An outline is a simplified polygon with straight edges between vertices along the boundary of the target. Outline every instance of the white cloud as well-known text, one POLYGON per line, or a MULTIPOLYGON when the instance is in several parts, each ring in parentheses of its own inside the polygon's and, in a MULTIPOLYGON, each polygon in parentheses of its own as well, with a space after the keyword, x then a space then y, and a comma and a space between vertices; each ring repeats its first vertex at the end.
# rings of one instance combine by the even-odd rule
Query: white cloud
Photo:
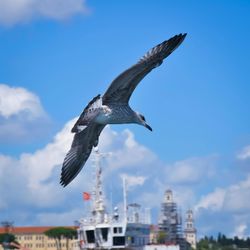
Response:
POLYGON ((1 116, 6 119, 10 118, 12 116, 16 116, 20 114, 22 115, 25 114, 26 118, 27 119, 31 119, 31 120, 45 115, 45 113, 41 105, 39 98, 34 94, 23 88, 19 87, 11 87, 5 84, 0 84, 0 116, 1 116))
MULTIPOLYGON (((0 154, 0 191, 1 195, 0 200, 0 212, 8 211, 9 216, 19 224, 60 224, 61 219, 67 217, 67 224, 71 224, 81 216, 81 206, 84 212, 81 195, 83 191, 91 191, 93 175, 92 176, 91 159, 89 159, 84 168, 71 184, 64 189, 59 185, 59 181, 62 162, 70 146, 73 136, 70 130, 76 120, 74 119, 67 123, 61 131, 55 135, 52 141, 42 148, 32 153, 23 153, 16 158, 0 154), (12 209, 18 206, 18 211, 12 209)), ((217 172, 214 171, 216 156, 185 159, 165 166, 151 150, 138 142, 131 131, 126 129, 121 132, 116 132, 108 125, 101 134, 99 146, 101 152, 113 152, 102 163, 103 168, 104 190, 108 190, 106 185, 112 183, 114 190, 113 194, 114 206, 122 201, 121 183, 120 175, 126 175, 130 192, 128 192, 128 202, 137 202, 145 207, 151 207, 154 215, 159 216, 160 203, 162 202, 164 192, 168 187, 174 191, 174 198, 180 208, 191 208, 199 198, 200 190, 195 188, 199 182, 199 188, 206 186, 206 181, 211 181, 217 172)), ((225 188, 218 188, 199 199, 196 206, 196 211, 202 215, 209 215, 203 226, 217 213, 222 217, 224 213, 232 215, 233 219, 230 228, 242 234, 246 232, 249 226, 246 222, 247 228, 239 227, 249 218, 248 213, 250 206, 248 196, 250 189, 250 176, 245 180, 225 188), (235 217, 243 211, 246 217, 235 217)), ((216 223, 205 229, 208 233, 218 228, 216 223)))
POLYGON ((213 156, 209 157, 205 157, 203 158, 201 157, 191 158, 180 161, 178 161, 171 165, 166 169, 166 175, 168 179, 169 182, 174 183, 180 183, 193 184, 199 182, 205 178, 208 179, 212 177, 215 174, 214 169, 214 163, 216 158, 213 156))
POLYGON ((242 151, 241 149, 241 151, 237 156, 238 159, 241 160, 245 160, 250 158, 250 146, 246 146, 245 149, 244 147, 242 151))
MULTIPOLYGON (((59 185, 61 166, 63 160, 70 146, 73 136, 70 130, 76 120, 74 119, 67 123, 61 131, 57 133, 51 142, 44 147, 32 153, 23 153, 17 158, 4 155, 0 155, 0 189, 1 193, 7 193, 3 190, 9 190, 8 195, 1 197, 1 203, 0 210, 8 209, 9 211, 18 204, 23 220, 46 224, 46 222, 56 223, 60 221, 59 217, 68 214, 72 217, 79 213, 72 210, 81 203, 81 195, 82 191, 90 191, 93 185, 92 180, 91 156, 87 162, 85 167, 69 186, 64 189, 59 185), (60 208, 60 212, 53 222, 52 218, 57 212, 43 211, 40 209, 51 209, 56 211, 60 208), (30 215, 25 212, 26 206, 33 210, 30 215), (71 201, 69 206, 63 206, 68 199, 71 201), (33 218, 29 218, 32 214, 33 218)), ((167 187, 166 176, 162 175, 165 167, 153 152, 135 140, 133 133, 127 129, 121 132, 114 132, 109 125, 102 131, 99 146, 101 152, 113 152, 102 163, 105 183, 111 183, 115 189, 114 196, 114 200, 122 200, 122 184, 120 176, 125 174, 128 181, 128 187, 130 191, 136 188, 136 194, 133 192, 129 192, 129 200, 135 202, 139 202, 146 207, 158 207, 162 200, 164 191, 167 187), (150 181, 150 185, 145 185, 146 181, 150 181)), ((191 196, 190 192, 179 189, 178 201, 191 196)), ((13 216, 19 217, 17 213, 13 211, 13 216)))
POLYGON ((246 179, 235 184, 222 188, 216 188, 213 192, 209 193, 205 196, 202 196, 200 200, 195 207, 195 210, 201 224, 200 230, 204 234, 212 234, 215 229, 224 233, 230 234, 232 236, 244 237, 244 235, 248 234, 250 225, 249 223, 250 217, 250 202, 249 198, 250 188, 250 175, 248 175, 246 179), (207 228, 206 229, 205 223, 212 220, 214 224, 207 228))
POLYGON ((8 189, 8 194, 5 198, 5 203, 8 204, 8 208, 10 209, 11 203, 19 202, 21 204, 27 204, 36 207, 46 207, 55 205, 58 202, 65 196, 61 194, 59 187, 59 179, 46 183, 45 182, 53 173, 52 171, 61 163, 66 152, 70 145, 72 139, 69 130, 70 125, 67 123, 64 129, 56 135, 52 143, 48 144, 45 148, 38 150, 32 154, 28 154, 24 153, 20 155, 20 157, 16 159, 9 156, 0 155, 0 187, 1 193, 5 193, 8 189))
POLYGON ((28 141, 32 138, 39 138, 39 135, 43 135, 43 132, 47 130, 50 124, 50 121, 48 116, 44 110, 41 104, 39 97, 26 89, 19 87, 12 87, 5 84, 0 84, 0 139, 1 143, 20 142, 24 140, 28 141))
POLYGON ((225 209, 232 212, 241 212, 250 211, 250 201, 249 197, 250 189, 250 174, 246 179, 246 180, 240 182, 234 185, 231 185, 228 189, 227 187, 226 194, 224 204, 225 209))
POLYGON ((200 200, 196 206, 195 205, 195 209, 196 211, 201 208, 209 209, 213 211, 218 211, 222 209, 225 197, 226 192, 224 189, 218 188, 213 192, 208 194, 209 195, 203 196, 202 196, 200 200))
POLYGON ((78 14, 86 13, 87 11, 85 0, 26 0, 0 0, 0 24, 7 25, 13 25, 22 22, 27 22, 33 19, 39 18, 40 17, 58 20, 66 19, 73 15, 78 14))
POLYGON ((247 227, 246 223, 242 223, 242 224, 236 226, 235 230, 233 234, 233 236, 236 235, 239 237, 237 238, 244 238, 246 237, 246 233, 245 235, 247 228, 247 227))
POLYGON ((63 129, 55 136, 53 141, 44 147, 43 149, 39 150, 32 154, 25 154, 25 153, 20 156, 20 164, 22 168, 26 170, 29 186, 33 189, 38 189, 40 186, 40 182, 44 181, 50 177, 52 173, 54 167, 61 164, 64 158, 67 151, 70 147, 73 137, 73 135, 70 130, 74 123, 75 119, 67 123, 63 129))
POLYGON ((73 225, 75 220, 79 220, 83 215, 83 210, 81 207, 77 207, 69 211, 57 212, 42 212, 36 215, 35 221, 41 225, 47 226, 48 225, 62 226, 73 225))
POLYGON ((130 130, 126 129, 119 133, 113 131, 110 126, 105 128, 105 133, 102 133, 100 137, 100 149, 106 152, 112 152, 112 156, 107 158, 109 170, 113 171, 124 168, 133 168, 136 166, 140 166, 151 165, 152 163, 157 161, 157 157, 154 153, 144 146, 140 144, 135 140, 134 135, 130 130))
MULTIPOLYGON (((57 210, 60 208, 62 214, 71 212, 74 206, 79 206, 77 203, 81 202, 81 193, 85 190, 90 191, 93 184, 89 177, 90 175, 92 179, 92 174, 93 168, 90 168, 91 160, 89 160, 83 170, 67 188, 63 189, 59 184, 61 165, 72 141, 73 135, 70 130, 76 120, 74 119, 67 123, 63 129, 55 135, 52 141, 44 147, 32 153, 23 153, 17 158, 4 155, 0 155, 0 191, 5 194, 8 189, 8 195, 1 196, 0 205, 1 210, 7 209, 11 214, 11 208, 18 206, 23 216, 26 220, 31 220, 30 216, 21 209, 27 206, 34 211, 32 220, 38 220, 42 223, 48 222, 55 212, 38 212, 42 209, 53 209, 57 210), (71 203, 70 206, 63 206, 70 196, 71 203), (35 214, 40 214, 36 219, 35 214)), ((107 140, 100 139, 100 144, 101 152, 112 152, 110 159, 113 163, 124 152, 126 156, 119 164, 114 163, 114 165, 105 169, 104 174, 109 181, 117 180, 120 187, 122 185, 119 177, 124 168, 131 169, 132 166, 149 162, 156 156, 148 149, 136 142, 132 133, 128 130, 118 133, 113 131, 110 127, 106 127, 101 136, 107 140), (130 154, 135 156, 131 160, 130 154)), ((147 177, 143 175, 135 175, 127 174, 130 187, 142 186, 147 177)), ((54 221, 59 221, 57 216, 54 221)), ((13 214, 17 213, 13 209, 13 214)))
POLYGON ((202 197, 196 206, 196 210, 200 209, 198 208, 202 208, 209 209, 215 211, 226 211, 235 212, 250 211, 250 202, 249 198, 250 188, 250 174, 245 180, 233 185, 231 185, 225 188, 216 188, 215 191, 210 193, 205 196, 202 197))

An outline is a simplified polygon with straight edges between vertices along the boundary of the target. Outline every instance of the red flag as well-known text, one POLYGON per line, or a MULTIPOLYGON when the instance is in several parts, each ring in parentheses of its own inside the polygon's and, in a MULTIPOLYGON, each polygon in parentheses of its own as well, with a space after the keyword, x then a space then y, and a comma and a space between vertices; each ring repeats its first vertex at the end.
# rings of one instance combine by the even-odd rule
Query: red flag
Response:
POLYGON ((90 193, 86 192, 83 192, 83 200, 90 200, 91 196, 90 193))

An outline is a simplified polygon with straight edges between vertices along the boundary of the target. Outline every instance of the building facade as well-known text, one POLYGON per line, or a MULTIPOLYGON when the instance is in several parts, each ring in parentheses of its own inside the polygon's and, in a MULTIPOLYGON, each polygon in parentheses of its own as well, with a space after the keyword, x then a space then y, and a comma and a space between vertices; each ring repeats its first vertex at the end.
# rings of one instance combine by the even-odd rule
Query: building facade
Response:
MULTIPOLYGON (((27 249, 34 250, 55 250, 57 249, 55 240, 52 238, 47 237, 44 233, 48 230, 54 228, 52 227, 13 227, 9 229, 9 233, 10 233, 16 236, 16 240, 21 244, 21 246, 27 249)), ((74 239, 68 241, 69 250, 72 250, 76 247, 76 243, 74 239)), ((62 238, 61 241, 62 250, 66 250, 67 248, 67 240, 64 238, 62 238)), ((0 233, 6 233, 6 229, 2 227, 0 227, 0 233)), ((65 227, 67 228, 71 228, 75 229, 77 228, 73 226, 71 227, 65 227)), ((0 250, 4 249, 3 248, 0 244, 0 250)))
POLYGON ((190 208, 186 213, 185 224, 184 235, 186 240, 190 245, 193 249, 196 249, 196 233, 197 231, 194 225, 193 211, 190 208))

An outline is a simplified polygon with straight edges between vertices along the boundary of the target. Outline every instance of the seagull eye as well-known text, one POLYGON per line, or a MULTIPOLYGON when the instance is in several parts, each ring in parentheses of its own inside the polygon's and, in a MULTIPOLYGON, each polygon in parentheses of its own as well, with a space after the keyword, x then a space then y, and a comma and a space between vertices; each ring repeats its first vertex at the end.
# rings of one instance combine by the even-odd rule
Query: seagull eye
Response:
POLYGON ((141 117, 144 122, 145 120, 145 118, 142 114, 141 117))

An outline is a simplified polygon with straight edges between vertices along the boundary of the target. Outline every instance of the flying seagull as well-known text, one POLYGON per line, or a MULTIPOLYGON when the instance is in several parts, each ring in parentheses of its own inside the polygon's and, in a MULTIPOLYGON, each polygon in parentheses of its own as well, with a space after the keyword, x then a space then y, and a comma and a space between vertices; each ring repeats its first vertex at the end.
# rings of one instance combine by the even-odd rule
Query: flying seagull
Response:
POLYGON ((92 99, 83 111, 70 132, 75 133, 71 147, 64 160, 61 173, 61 178, 60 183, 64 187, 70 183, 77 175, 83 167, 89 157, 93 147, 97 147, 99 136, 106 124, 112 124, 135 123, 143 126, 152 131, 152 129, 146 122, 145 117, 141 114, 132 110, 128 103, 131 96, 136 87, 143 78, 153 69, 159 66, 167 56, 169 56, 183 41, 186 35, 187 34, 179 34, 169 39, 154 47, 148 52, 134 65, 122 73, 112 82, 103 96, 98 95, 92 99))

